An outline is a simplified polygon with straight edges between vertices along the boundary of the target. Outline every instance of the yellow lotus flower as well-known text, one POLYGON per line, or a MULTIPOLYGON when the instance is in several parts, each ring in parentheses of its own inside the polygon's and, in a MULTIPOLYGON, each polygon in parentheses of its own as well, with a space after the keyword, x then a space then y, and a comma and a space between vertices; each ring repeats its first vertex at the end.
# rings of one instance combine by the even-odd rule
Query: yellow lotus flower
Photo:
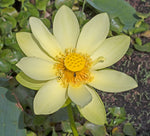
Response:
POLYGON ((35 114, 51 114, 55 112, 61 108, 69 98, 73 102, 76 104, 81 114, 88 120, 96 124, 103 125, 106 121, 106 115, 104 106, 99 96, 95 91, 93 87, 106 92, 120 92, 129 90, 138 86, 134 79, 127 75, 123 73, 114 70, 108 69, 103 69, 115 63, 123 57, 129 47, 130 42, 130 38, 125 35, 121 35, 113 37, 106 39, 109 31, 109 16, 105 13, 99 14, 94 17, 87 23, 84 26, 80 33, 79 24, 76 17, 70 8, 63 6, 58 10, 55 16, 53 26, 53 36, 41 21, 37 18, 31 17, 29 21, 31 27, 32 33, 25 32, 21 32, 17 33, 16 37, 20 47, 27 57, 22 58, 16 65, 23 71, 17 75, 17 80, 23 85, 32 89, 39 90, 36 95, 34 99, 34 110, 35 114))

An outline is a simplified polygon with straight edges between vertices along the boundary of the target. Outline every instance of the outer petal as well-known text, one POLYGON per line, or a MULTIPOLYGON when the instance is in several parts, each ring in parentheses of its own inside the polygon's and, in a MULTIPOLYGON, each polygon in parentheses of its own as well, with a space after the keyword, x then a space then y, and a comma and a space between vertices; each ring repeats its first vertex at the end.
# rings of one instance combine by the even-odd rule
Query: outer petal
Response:
POLYGON ((37 93, 34 99, 34 110, 35 114, 50 114, 55 112, 61 108, 65 102, 67 98, 66 95, 66 88, 64 88, 56 81, 58 80, 52 80, 48 82, 37 92, 37 93))
POLYGON ((106 13, 102 13, 97 15, 93 18, 86 24, 84 26, 79 37, 78 43, 77 44, 77 48, 78 50, 83 52, 86 53, 90 54, 94 52, 92 51, 95 51, 105 39, 108 34, 109 30, 109 18, 107 14, 106 13))
POLYGON ((121 92, 129 90, 137 87, 137 84, 135 80, 131 77, 121 72, 119 72, 114 70, 104 69, 106 70, 95 71, 92 73, 94 77, 94 80, 90 83, 89 84, 94 87, 100 90, 107 92, 121 92))
POLYGON ((76 17, 72 11, 71 9, 64 5, 57 11, 57 12, 55 16, 54 21, 53 31, 56 38, 65 50, 65 48, 68 48, 75 47, 76 45, 78 36, 80 31, 79 26, 79 25, 78 21, 76 17))
POLYGON ((92 99, 92 96, 86 87, 82 85, 82 86, 77 87, 73 87, 69 86, 68 91, 68 95, 71 100, 76 104, 82 107, 83 107, 89 103, 92 99))
POLYGON ((100 62, 96 64, 93 68, 97 69, 101 69, 112 65, 121 59, 124 55, 128 49, 130 44, 130 37, 129 37, 125 35, 121 35, 119 36, 115 36, 107 39, 101 44, 103 45, 99 47, 94 53, 91 57, 94 61, 95 60, 99 58, 97 57, 104 57, 104 62, 100 62))
POLYGON ((89 121, 95 124, 101 125, 105 125, 103 124, 106 123, 106 115, 105 108, 102 101, 101 100, 99 96, 95 91, 96 90, 90 89, 92 88, 87 87, 90 92, 92 95, 92 101, 84 107, 82 108, 78 106, 78 108, 81 114, 89 121))
POLYGON ((57 76, 54 75, 55 72, 53 68, 53 63, 50 62, 39 58, 29 57, 25 57, 23 58, 16 64, 17 66, 18 67, 28 76, 33 79, 38 80, 48 80, 53 78, 57 76))
POLYGON ((52 60, 52 59, 45 54, 38 46, 37 44, 33 39, 33 37, 31 33, 25 32, 18 32, 16 35, 17 41, 19 45, 19 46, 25 54, 26 55, 30 57, 30 56, 34 57, 38 57, 44 59, 53 61, 52 60))
POLYGON ((29 20, 30 25, 31 27, 31 31, 32 29, 33 34, 38 41, 42 47, 50 56, 54 57, 60 53, 61 51, 61 49, 59 45, 54 36, 53 36, 42 22, 40 19, 33 17, 32 16, 29 20))
POLYGON ((23 72, 19 72, 21 73, 17 74, 16 78, 19 83, 28 88, 35 90, 39 90, 47 81, 41 81, 32 79, 24 74, 23 72))

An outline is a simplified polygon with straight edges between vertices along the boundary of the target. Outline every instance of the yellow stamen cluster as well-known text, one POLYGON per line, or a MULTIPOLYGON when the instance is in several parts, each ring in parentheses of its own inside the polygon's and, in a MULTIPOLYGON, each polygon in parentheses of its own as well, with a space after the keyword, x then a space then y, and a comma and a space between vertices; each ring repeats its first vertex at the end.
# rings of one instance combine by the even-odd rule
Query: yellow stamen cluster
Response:
POLYGON ((79 71, 83 69, 85 65, 85 58, 80 54, 74 53, 70 53, 69 55, 65 57, 64 63, 66 68, 71 71, 75 72, 79 71))
POLYGON ((67 49, 64 54, 60 54, 60 56, 55 57, 57 58, 56 61, 57 61, 54 67, 56 70, 56 74, 59 78, 59 80, 62 84, 65 87, 69 86, 67 85, 69 84, 75 87, 77 87, 81 85, 82 84, 90 83, 93 78, 90 71, 92 65, 92 61, 89 55, 85 54, 77 53, 75 49, 67 49))

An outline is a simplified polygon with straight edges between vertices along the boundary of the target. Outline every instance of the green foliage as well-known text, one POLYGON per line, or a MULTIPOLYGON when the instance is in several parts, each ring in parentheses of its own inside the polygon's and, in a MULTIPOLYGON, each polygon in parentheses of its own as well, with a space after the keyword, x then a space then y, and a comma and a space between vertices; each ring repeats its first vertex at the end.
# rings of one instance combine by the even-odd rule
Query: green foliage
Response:
POLYGON ((101 126, 90 123, 86 123, 83 125, 87 128, 86 129, 90 130, 93 135, 94 136, 106 136, 105 126, 101 126))
POLYGON ((133 28, 130 30, 129 29, 129 34, 132 35, 134 34, 143 32, 148 30, 149 29, 149 25, 147 23, 143 22, 137 27, 133 28))
POLYGON ((142 44, 142 40, 138 37, 134 39, 136 40, 135 41, 134 48, 139 51, 146 52, 150 52, 150 42, 146 43, 143 45, 142 44))
POLYGON ((123 133, 124 131, 125 135, 130 136, 136 136, 136 132, 131 123, 126 123, 123 128, 123 133))
POLYGON ((76 11, 75 13, 79 22, 81 28, 88 20, 86 18, 86 16, 84 12, 80 11, 76 11))
POLYGON ((5 8, 3 7, 7 7, 13 4, 14 4, 15 0, 0 0, 0 7, 5 8))
POLYGON ((26 135, 27 136, 37 136, 34 132, 30 131, 28 131, 26 135))
POLYGON ((13 17, 17 17, 18 13, 16 9, 12 7, 5 7, 7 8, 1 9, 1 13, 3 14, 7 14, 13 17))
POLYGON ((109 110, 107 117, 108 115, 109 121, 108 121, 109 123, 107 125, 107 129, 111 131, 110 134, 111 132, 112 136, 126 136, 124 135, 131 136, 135 136, 136 133, 134 128, 133 127, 131 123, 125 123, 126 119, 126 112, 124 108, 122 107, 115 107, 107 109, 109 110), (123 126, 123 129, 120 128, 120 126, 123 126))
POLYGON ((112 18, 111 21, 111 26, 110 26, 112 31, 117 32, 115 33, 120 34, 123 30, 123 24, 121 23, 119 18, 112 18))
POLYGON ((150 52, 150 42, 147 43, 143 45, 134 44, 134 48, 139 51, 146 52, 150 52))
POLYGON ((74 0, 55 0, 55 6, 58 10, 62 5, 65 5, 71 8, 72 8, 73 4, 74 4, 74 0))
POLYGON ((53 130, 52 136, 58 136, 57 133, 56 134, 54 127, 53 130))
POLYGON ((134 17, 136 13, 135 9, 128 4, 128 3, 123 0, 113 0, 113 3, 112 0, 87 0, 88 3, 100 12, 107 12, 109 14, 112 19, 118 17, 124 26, 124 29, 129 29, 133 28, 135 23, 136 23, 137 19, 134 17))
POLYGON ((46 7, 49 0, 41 0, 43 1, 39 0, 36 0, 36 8, 40 10, 46 11, 46 7))
POLYGON ((18 101, 16 101, 14 96, 12 94, 10 90, 9 92, 6 88, 0 87, 0 102, 1 100, 0 105, 0 135, 3 136, 12 136, 13 133, 13 136, 25 136, 25 130, 23 125, 24 125, 23 117, 21 113, 22 113, 20 108, 19 107, 19 103, 16 102, 18 101))
POLYGON ((0 72, 2 72, 6 73, 10 72, 11 68, 11 64, 7 62, 7 61, 0 58, 0 72))
POLYGON ((31 17, 32 16, 39 17, 39 12, 35 6, 36 5, 34 5, 29 2, 28 2, 24 4, 24 11, 29 13, 31 17))
POLYGON ((126 113, 124 108, 120 107, 115 107, 113 108, 109 108, 109 114, 112 116, 109 126, 116 126, 120 124, 126 120, 126 113))

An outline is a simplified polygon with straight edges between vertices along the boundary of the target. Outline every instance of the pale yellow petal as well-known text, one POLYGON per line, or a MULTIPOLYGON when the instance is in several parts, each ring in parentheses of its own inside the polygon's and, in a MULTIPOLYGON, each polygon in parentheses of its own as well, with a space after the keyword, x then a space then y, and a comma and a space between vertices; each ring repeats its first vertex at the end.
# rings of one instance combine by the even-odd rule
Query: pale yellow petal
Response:
POLYGON ((129 47, 130 43, 130 37, 129 37, 125 35, 118 35, 120 36, 116 36, 106 39, 102 44, 94 53, 91 57, 93 60, 98 60, 99 57, 103 57, 104 61, 102 62, 97 63, 95 66, 92 67, 95 69, 101 69, 112 65, 121 59, 125 54, 129 47))
POLYGON ((81 107, 83 107, 89 103, 92 99, 92 96, 88 90, 85 86, 81 85, 82 86, 76 87, 69 86, 68 91, 68 95, 69 97, 73 102, 81 107))
POLYGON ((106 122, 106 114, 104 105, 98 94, 95 91, 95 90, 88 87, 87 87, 92 96, 92 101, 84 107, 82 108, 78 106, 78 108, 81 114, 89 121, 95 124, 100 125, 104 125, 106 122))
POLYGON ((61 48, 54 36, 53 36, 42 22, 41 20, 35 17, 30 17, 29 21, 31 28, 33 34, 40 44, 43 49, 51 56, 54 57, 60 53, 61 52, 61 48))
POLYGON ((26 75, 22 72, 21 71, 18 75, 17 73, 16 79, 20 84, 28 88, 35 90, 39 90, 47 81, 41 81, 32 79, 26 75))
POLYGON ((48 80, 56 77, 55 74, 55 72, 53 68, 53 63, 49 61, 38 58, 32 57, 25 57, 23 58, 16 64, 17 66, 18 67, 28 76, 33 79, 38 80, 48 80))
POLYGON ((79 37, 78 43, 77 44, 77 48, 78 50, 83 52, 84 53, 88 53, 89 55, 93 53, 100 45, 106 38, 108 34, 109 30, 109 18, 107 14, 105 13, 101 13, 103 14, 99 14, 94 17, 86 24, 84 26, 82 29, 81 33, 79 37))
POLYGON ((64 104, 67 98, 66 93, 66 88, 64 88, 60 85, 61 84, 56 81, 58 80, 52 80, 48 82, 37 92, 37 93, 34 99, 33 106, 34 104, 34 110, 35 114, 51 114, 55 112, 61 108, 64 104))
POLYGON ((26 56, 33 57, 37 57, 48 60, 52 61, 52 59, 45 54, 39 47, 38 45, 33 38, 32 34, 27 32, 18 32, 16 35, 17 43, 18 41, 19 46, 26 56))
POLYGON ((78 36, 80 31, 79 26, 78 20, 77 19, 75 15, 71 9, 64 5, 57 11, 57 12, 54 19, 53 30, 54 34, 56 38, 64 49, 67 48, 71 48, 76 46, 78 36))
POLYGON ((92 73, 94 77, 94 80, 88 84, 102 91, 109 92, 121 92, 129 90, 137 87, 137 83, 136 82, 133 78, 129 76, 124 73, 118 71, 107 69, 103 70, 95 71, 92 73))

